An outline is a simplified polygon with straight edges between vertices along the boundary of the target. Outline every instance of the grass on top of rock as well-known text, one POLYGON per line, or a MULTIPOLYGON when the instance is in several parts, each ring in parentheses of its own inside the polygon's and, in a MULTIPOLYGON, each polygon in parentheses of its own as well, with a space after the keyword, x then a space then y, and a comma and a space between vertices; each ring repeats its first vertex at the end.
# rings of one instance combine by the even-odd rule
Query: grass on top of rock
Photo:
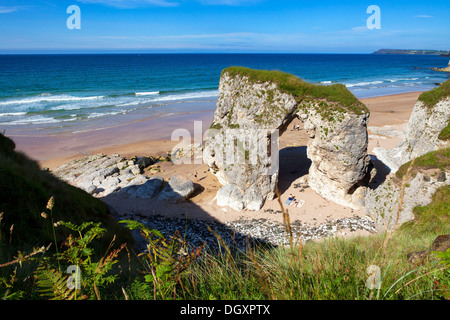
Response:
POLYGON ((423 93, 419 96, 418 100, 423 102, 427 107, 431 107, 433 106, 441 100, 446 97, 450 97, 450 79, 443 83, 438 87, 431 90, 423 93))
POLYGON ((259 70, 242 67, 234 66, 226 68, 221 72, 223 76, 226 72, 232 77, 239 76, 246 76, 250 81, 258 83, 272 82, 277 84, 280 91, 290 94, 295 98, 298 103, 304 102, 310 98, 334 102, 339 105, 327 104, 329 108, 342 107, 349 112, 356 114, 369 113, 368 108, 351 93, 343 84, 323 85, 317 85, 303 81, 294 75, 279 71, 259 70))
MULTIPOLYGON (((413 167, 410 172, 410 178, 415 177, 417 172, 419 172, 422 170, 427 170, 434 169, 442 171, 446 170, 450 170, 450 148, 438 149, 440 150, 433 151, 421 156, 416 158, 414 161, 413 167)), ((403 178, 412 162, 413 161, 409 161, 401 166, 395 174, 397 178, 403 178)))

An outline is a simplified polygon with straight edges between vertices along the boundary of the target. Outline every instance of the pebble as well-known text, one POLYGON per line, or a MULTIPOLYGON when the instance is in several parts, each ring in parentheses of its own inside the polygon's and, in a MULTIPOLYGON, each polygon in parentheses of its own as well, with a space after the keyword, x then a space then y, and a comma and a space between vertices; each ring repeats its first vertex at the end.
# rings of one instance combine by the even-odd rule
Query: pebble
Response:
MULTIPOLYGON (((167 218, 160 215, 144 216, 136 213, 127 217, 121 217, 121 219, 134 219, 144 224, 149 227, 160 231, 166 236, 172 236, 177 230, 182 238, 188 243, 189 247, 194 248, 201 246, 205 243, 207 248, 214 251, 223 247, 223 243, 219 243, 218 235, 232 251, 245 251, 249 245, 260 244, 275 247, 289 245, 289 237, 283 224, 267 219, 262 218, 256 219, 240 219, 230 222, 225 223, 211 222, 200 220, 173 218, 167 218), (215 232, 213 233, 208 229, 208 225, 215 232)), ((344 235, 359 230, 365 230, 375 234, 375 223, 368 217, 361 217, 356 216, 340 219, 332 220, 328 220, 324 223, 311 225, 300 221, 295 221, 291 223, 291 227, 294 243, 312 241, 328 237, 339 235, 344 235)), ((141 243, 140 246, 145 249, 145 244, 141 243)))

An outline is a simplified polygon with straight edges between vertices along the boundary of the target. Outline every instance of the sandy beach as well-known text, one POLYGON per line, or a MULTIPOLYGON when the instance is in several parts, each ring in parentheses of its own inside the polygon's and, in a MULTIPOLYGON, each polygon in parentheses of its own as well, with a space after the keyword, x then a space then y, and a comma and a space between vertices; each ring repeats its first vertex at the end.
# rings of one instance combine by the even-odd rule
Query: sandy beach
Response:
MULTIPOLYGON (((202 121, 203 131, 209 128, 213 116, 212 112, 185 114, 170 118, 150 118, 116 127, 68 135, 48 136, 12 136, 19 150, 39 161, 40 165, 52 169, 71 160, 98 153, 111 154, 117 153, 124 157, 158 155, 165 154, 180 142, 170 140, 173 129, 184 128, 193 133, 194 121, 202 121)), ((211 219, 221 222, 232 221, 238 219, 264 218, 282 222, 282 217, 278 200, 267 201, 260 211, 235 211, 230 208, 223 208, 216 205, 214 197, 221 185, 205 164, 190 164, 176 165, 170 162, 161 162, 159 175, 167 180, 175 174, 183 174, 197 184, 199 190, 189 201, 179 204, 163 204, 147 199, 127 199, 119 197, 108 197, 103 199, 120 213, 139 213, 143 215, 151 215, 157 213, 164 216, 207 220, 211 219)), ((306 156, 306 147, 308 139, 305 130, 293 130, 291 124, 288 129, 280 138, 280 164, 279 187, 283 203, 291 193, 305 203, 300 207, 287 207, 292 222, 298 220, 313 225, 340 218, 365 215, 363 210, 356 210, 339 205, 323 198, 308 187, 304 181, 307 177, 309 162, 306 156)), ((400 136, 386 136, 373 128, 389 131, 403 131, 416 101, 421 92, 414 92, 373 98, 361 99, 371 111, 369 123, 369 142, 368 151, 371 156, 374 147, 392 148, 401 140, 400 136)), ((368 231, 357 231, 350 234, 368 234, 368 231)), ((382 164, 378 163, 380 171, 383 171, 382 164)))

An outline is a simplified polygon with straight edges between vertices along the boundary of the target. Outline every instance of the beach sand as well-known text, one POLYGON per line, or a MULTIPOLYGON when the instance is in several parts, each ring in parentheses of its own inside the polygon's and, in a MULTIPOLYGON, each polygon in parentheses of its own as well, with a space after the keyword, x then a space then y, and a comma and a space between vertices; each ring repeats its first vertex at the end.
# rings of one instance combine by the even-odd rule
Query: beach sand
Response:
MULTIPOLYGON (((116 153, 125 157, 167 154, 179 141, 171 141, 170 136, 173 129, 184 128, 193 133, 193 121, 203 121, 203 131, 208 129, 214 115, 212 111, 200 113, 180 115, 172 119, 150 118, 117 127, 69 135, 49 136, 20 136, 12 137, 17 144, 17 148, 38 161, 42 167, 54 168, 70 160, 97 153, 111 154, 116 153)), ((175 204, 166 203, 162 207, 160 202, 149 199, 127 199, 117 196, 108 196, 102 200, 112 206, 120 213, 139 213, 143 215, 158 214, 169 217, 210 220, 222 222, 244 219, 263 218, 283 222, 282 215, 275 212, 281 208, 278 199, 266 202, 260 211, 243 211, 239 212, 227 207, 223 208, 216 205, 214 198, 221 185, 205 164, 190 164, 176 165, 170 162, 159 162, 161 171, 157 175, 169 180, 174 174, 183 174, 197 184, 198 190, 190 200, 183 203, 175 204)), ((365 216, 364 210, 356 210, 342 206, 323 198, 310 188, 299 187, 309 169, 309 161, 306 156, 306 147, 308 138, 304 129, 294 131, 291 124, 280 138, 280 164, 279 187, 283 203, 291 193, 298 199, 304 200, 304 204, 300 208, 287 206, 291 222, 298 220, 313 225, 322 223, 328 220, 355 216, 365 216)), ((374 147, 392 148, 401 141, 401 137, 397 136, 390 137, 371 133, 370 127, 387 128, 400 131, 404 130, 420 92, 414 92, 373 98, 361 99, 371 111, 369 123, 369 140, 368 153, 371 154, 374 147)), ((384 169, 382 163, 378 162, 381 179, 389 173, 384 169)), ((368 235, 368 231, 356 231, 349 235, 368 235)))

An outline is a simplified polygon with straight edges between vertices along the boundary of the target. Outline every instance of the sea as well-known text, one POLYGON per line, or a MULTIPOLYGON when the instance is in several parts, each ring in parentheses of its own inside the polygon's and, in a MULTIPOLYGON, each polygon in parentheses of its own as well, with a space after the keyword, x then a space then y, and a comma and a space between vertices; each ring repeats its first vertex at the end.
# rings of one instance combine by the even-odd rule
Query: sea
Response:
POLYGON ((55 55, 0 55, 0 131, 39 129, 43 132, 77 132, 96 129, 150 117, 168 117, 180 114, 214 111, 217 98, 221 71, 228 66, 243 66, 257 69, 278 70, 291 73, 308 82, 325 85, 343 83, 357 98, 364 98, 432 89, 449 78, 447 73, 432 71, 430 67, 446 67, 449 57, 418 55, 333 54, 77 54, 55 55))

